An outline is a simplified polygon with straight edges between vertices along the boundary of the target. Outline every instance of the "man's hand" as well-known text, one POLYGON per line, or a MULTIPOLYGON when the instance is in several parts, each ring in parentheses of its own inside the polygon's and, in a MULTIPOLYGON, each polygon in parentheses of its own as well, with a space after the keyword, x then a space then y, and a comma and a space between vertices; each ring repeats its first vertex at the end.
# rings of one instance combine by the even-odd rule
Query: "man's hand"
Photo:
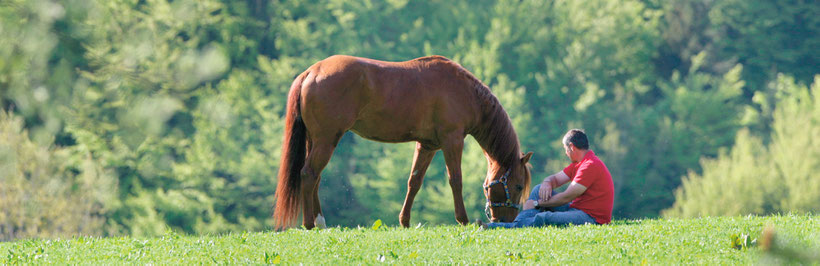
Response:
POLYGON ((576 198, 583 194, 587 189, 586 187, 576 182, 572 182, 567 188, 564 192, 559 193, 555 195, 548 200, 541 199, 537 202, 537 206, 546 208, 560 206, 569 203, 576 198))
POLYGON ((542 182, 542 183, 539 190, 539 200, 542 201, 547 201, 552 195, 552 190, 551 182, 549 182, 549 177, 542 182))
POLYGON ((548 199, 539 199, 536 203, 536 207, 541 207, 547 205, 548 199))

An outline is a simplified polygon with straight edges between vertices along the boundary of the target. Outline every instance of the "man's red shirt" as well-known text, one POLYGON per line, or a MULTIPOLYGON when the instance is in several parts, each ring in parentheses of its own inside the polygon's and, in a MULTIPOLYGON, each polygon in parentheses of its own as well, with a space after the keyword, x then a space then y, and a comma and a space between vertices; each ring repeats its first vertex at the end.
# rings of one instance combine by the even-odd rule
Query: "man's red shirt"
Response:
POLYGON ((600 224, 610 224, 614 200, 614 187, 611 175, 604 163, 596 156, 592 150, 589 150, 581 161, 571 164, 562 171, 573 180, 572 181, 585 186, 587 190, 571 202, 570 207, 578 209, 583 211, 592 217, 600 224))

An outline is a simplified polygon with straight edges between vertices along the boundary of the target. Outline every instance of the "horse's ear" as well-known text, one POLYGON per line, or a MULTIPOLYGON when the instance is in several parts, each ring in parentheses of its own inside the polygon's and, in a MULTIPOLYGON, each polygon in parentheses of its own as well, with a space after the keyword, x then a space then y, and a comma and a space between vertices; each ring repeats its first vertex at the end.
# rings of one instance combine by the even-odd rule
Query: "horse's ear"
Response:
POLYGON ((533 154, 533 152, 528 152, 528 153, 522 156, 521 161, 522 164, 527 164, 531 158, 531 157, 533 154))

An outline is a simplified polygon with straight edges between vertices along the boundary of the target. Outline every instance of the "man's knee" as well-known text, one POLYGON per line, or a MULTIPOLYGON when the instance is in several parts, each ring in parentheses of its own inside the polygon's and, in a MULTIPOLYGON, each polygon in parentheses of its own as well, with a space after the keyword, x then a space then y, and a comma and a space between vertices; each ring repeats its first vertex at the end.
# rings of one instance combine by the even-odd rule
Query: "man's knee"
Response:
POLYGON ((538 197, 540 188, 541 188, 541 184, 538 184, 533 187, 533 188, 528 199, 536 200, 540 197, 538 197))
POLYGON ((530 209, 528 210, 524 210, 520 212, 519 213, 516 217, 514 221, 517 222, 522 221, 525 219, 530 219, 534 217, 538 214, 538 210, 534 209, 530 209))
POLYGON ((539 212, 534 218, 534 221, 533 226, 544 226, 550 224, 551 224, 550 218, 552 217, 553 213, 549 211, 539 212))

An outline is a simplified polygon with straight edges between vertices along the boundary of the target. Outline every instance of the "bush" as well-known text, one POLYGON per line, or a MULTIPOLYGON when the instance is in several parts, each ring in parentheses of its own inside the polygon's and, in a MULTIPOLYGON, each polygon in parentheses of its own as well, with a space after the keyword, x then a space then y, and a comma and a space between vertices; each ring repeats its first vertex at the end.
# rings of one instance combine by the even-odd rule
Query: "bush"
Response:
POLYGON ((114 186, 110 174, 90 160, 90 153, 79 148, 71 149, 56 147, 49 143, 44 144, 33 142, 23 128, 23 119, 2 110, 0 114, 0 185, 0 240, 31 237, 51 237, 77 235, 101 235, 106 221, 104 214, 111 202, 112 192, 108 189, 114 186))
MULTIPOLYGON (((705 159, 701 161, 702 174, 691 172, 683 179, 683 184, 676 192, 676 201, 673 207, 663 212, 664 216, 681 217, 690 217, 724 215, 763 214, 793 212, 820 212, 820 180, 816 171, 820 166, 820 150, 818 150, 820 135, 820 76, 816 76, 814 84, 810 88, 796 84, 793 78, 780 74, 775 84, 773 93, 776 100, 773 116, 773 130, 770 137, 771 142, 765 145, 761 139, 753 136, 748 130, 741 130, 736 137, 736 144, 729 153, 723 150, 717 159, 705 159)), ((755 96, 759 103, 763 99, 763 93, 755 96)))

